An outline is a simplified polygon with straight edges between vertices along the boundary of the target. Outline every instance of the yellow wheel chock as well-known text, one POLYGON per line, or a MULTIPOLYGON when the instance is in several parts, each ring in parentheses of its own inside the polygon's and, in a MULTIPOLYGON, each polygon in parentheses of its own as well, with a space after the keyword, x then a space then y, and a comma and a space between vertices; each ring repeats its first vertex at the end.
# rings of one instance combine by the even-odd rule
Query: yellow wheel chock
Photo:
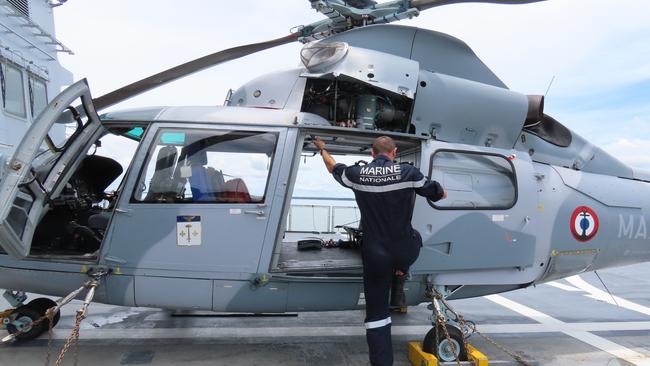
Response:
MULTIPOLYGON (((408 351, 408 359, 413 366, 439 366, 439 363, 436 357, 432 354, 423 351, 421 342, 412 341, 414 342, 409 342, 408 351)), ((468 351, 468 356, 469 362, 475 366, 488 366, 488 358, 470 344, 467 345, 468 351)))

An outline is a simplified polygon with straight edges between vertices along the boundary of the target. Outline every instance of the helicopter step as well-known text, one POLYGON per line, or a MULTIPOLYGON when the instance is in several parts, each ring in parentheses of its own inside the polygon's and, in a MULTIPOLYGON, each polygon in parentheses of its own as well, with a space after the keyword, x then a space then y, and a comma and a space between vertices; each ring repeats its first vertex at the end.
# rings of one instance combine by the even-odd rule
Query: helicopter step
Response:
MULTIPOLYGON (((413 366, 427 366, 450 365, 458 365, 458 362, 440 362, 433 354, 425 352, 422 348, 422 343, 414 341, 408 343, 408 359, 413 366)), ((488 357, 486 356, 470 344, 467 345, 468 353, 468 361, 461 361, 459 365, 489 366, 488 357)), ((492 365, 503 365, 503 362, 493 362, 492 365)))

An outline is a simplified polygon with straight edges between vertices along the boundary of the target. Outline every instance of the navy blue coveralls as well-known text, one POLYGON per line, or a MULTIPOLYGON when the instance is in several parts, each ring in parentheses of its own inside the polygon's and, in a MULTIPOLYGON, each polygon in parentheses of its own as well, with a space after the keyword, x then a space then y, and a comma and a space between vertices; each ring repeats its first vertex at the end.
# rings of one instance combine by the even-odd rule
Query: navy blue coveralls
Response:
POLYGON ((353 190, 361 213, 361 227, 363 231, 362 255, 366 312, 365 325, 371 365, 383 366, 393 364, 393 355, 391 337, 391 319, 389 313, 389 293, 394 272, 399 270, 406 274, 418 255, 423 242, 420 235, 411 225, 416 193, 435 201, 443 197, 443 189, 437 182, 428 180, 418 169, 411 165, 395 163, 383 155, 379 155, 369 164, 348 166, 339 163, 335 165, 332 173, 335 179, 342 185, 353 190))

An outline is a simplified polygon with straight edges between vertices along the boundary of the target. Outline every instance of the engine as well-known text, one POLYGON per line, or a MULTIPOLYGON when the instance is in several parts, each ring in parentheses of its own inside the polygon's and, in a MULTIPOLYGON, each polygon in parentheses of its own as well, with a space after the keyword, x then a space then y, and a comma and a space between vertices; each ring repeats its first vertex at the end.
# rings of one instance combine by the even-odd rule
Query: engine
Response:
POLYGON ((399 132, 408 132, 412 129, 409 124, 412 105, 412 99, 355 80, 349 81, 341 79, 321 79, 309 78, 306 84, 301 111, 316 114, 326 119, 333 125, 341 127, 348 127, 369 130, 381 130, 399 132))

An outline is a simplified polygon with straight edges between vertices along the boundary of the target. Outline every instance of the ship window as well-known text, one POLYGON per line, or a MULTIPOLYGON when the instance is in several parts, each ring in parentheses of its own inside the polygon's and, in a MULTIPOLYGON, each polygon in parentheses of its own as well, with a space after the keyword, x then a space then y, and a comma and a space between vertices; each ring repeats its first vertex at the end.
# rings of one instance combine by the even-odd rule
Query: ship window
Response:
POLYGON ((21 70, 11 64, 7 63, 4 70, 4 81, 3 85, 4 107, 5 111, 20 117, 26 117, 26 110, 24 92, 23 74, 21 70))
POLYGON ((31 111, 33 120, 44 110, 48 103, 47 92, 45 81, 32 75, 30 78, 29 88, 30 104, 31 111))
POLYGON ((428 201, 432 206, 438 209, 508 209, 514 206, 517 199, 517 190, 515 173, 513 164, 503 156, 494 154, 463 151, 437 150, 431 158, 431 169, 429 174, 431 179, 439 182, 448 193, 448 198, 436 202, 428 201))
POLYGON ((27 0, 8 0, 8 3, 12 5, 18 12, 26 17, 29 17, 29 1, 27 0))

